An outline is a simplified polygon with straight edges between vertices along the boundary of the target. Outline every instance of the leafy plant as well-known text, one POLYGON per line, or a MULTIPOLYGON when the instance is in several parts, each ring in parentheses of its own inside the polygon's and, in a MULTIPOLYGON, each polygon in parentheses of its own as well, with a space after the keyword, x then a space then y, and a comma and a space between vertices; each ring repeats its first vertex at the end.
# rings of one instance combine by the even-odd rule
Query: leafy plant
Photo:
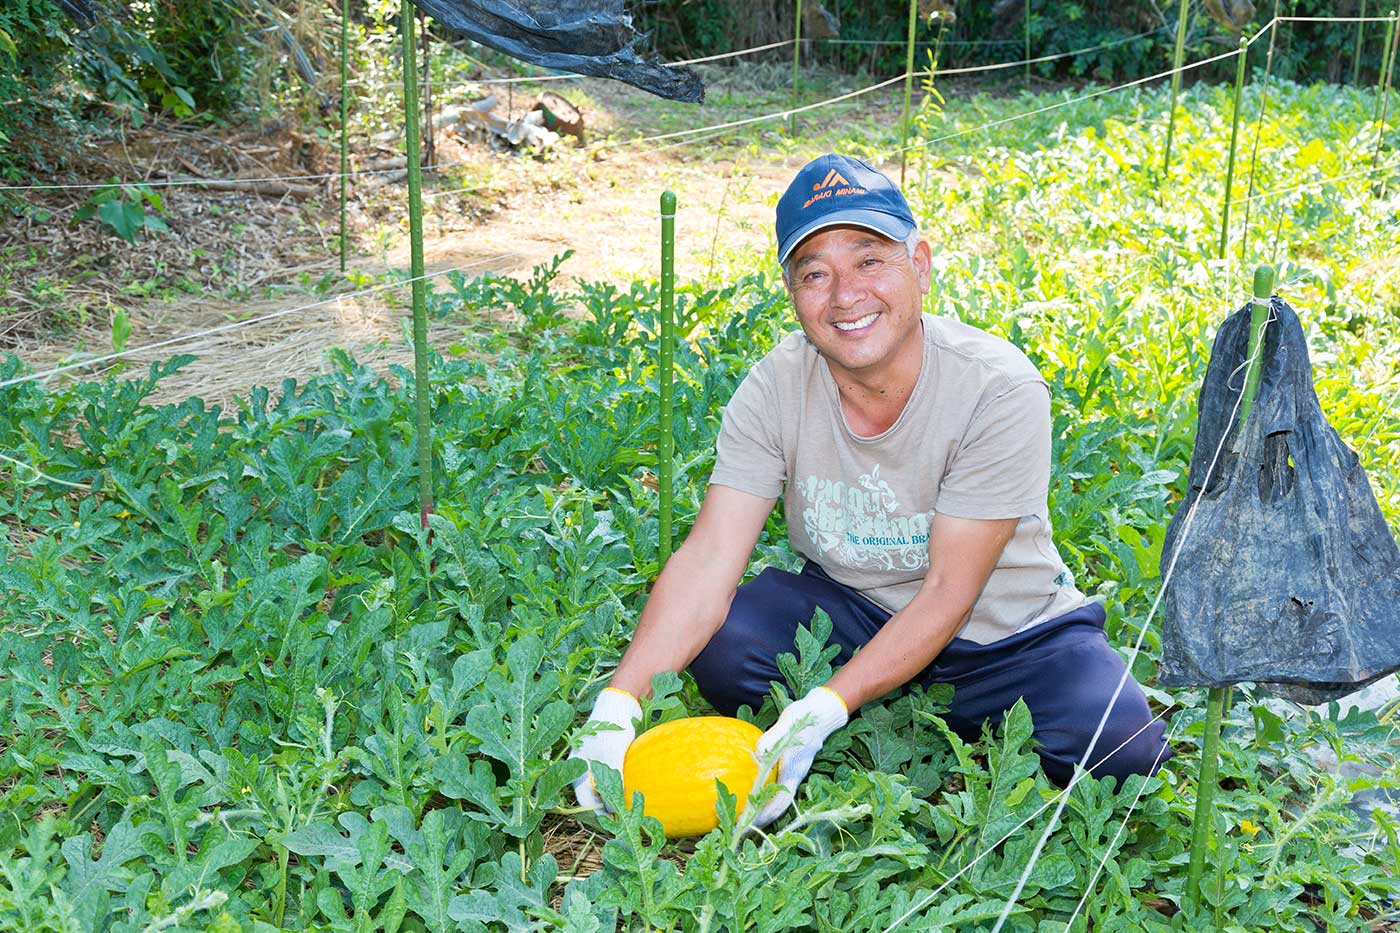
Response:
POLYGON ((88 220, 95 216, 115 234, 128 242, 133 242, 142 229, 151 233, 168 233, 169 229, 162 215, 166 214, 161 196, 148 185, 116 185, 98 189, 74 214, 74 221, 88 220))
MULTIPOLYGON (((947 727, 948 688, 913 689, 868 705, 825 745, 790 814, 761 831, 724 796, 717 830, 691 844, 668 844, 643 809, 626 808, 618 776, 600 769, 599 788, 613 812, 595 819, 572 806, 570 739, 629 639, 657 568, 655 283, 559 285, 553 261, 527 278, 461 279, 431 296, 438 315, 508 306, 520 326, 431 361, 437 511, 425 532, 415 511, 412 378, 404 368, 384 376, 340 351, 315 378, 255 389, 226 409, 152 399, 189 356, 94 381, 0 387, 0 783, 0 928, 32 930, 477 930, 965 929, 989 926, 1027 865, 1060 793, 1040 771, 1024 706, 972 741, 947 727)), ((1174 760, 1155 778, 1079 782, 1031 875, 1007 929, 1359 929, 1386 922, 1399 892, 1400 830, 1382 810, 1365 819, 1347 803, 1400 787, 1394 717, 1333 708, 1303 710, 1243 688, 1226 721, 1211 888, 1199 913, 1181 907, 1201 723, 1198 695, 1153 688, 1161 531, 1181 496, 1211 331, 1237 300, 1237 282, 1214 254, 1228 98, 1205 83, 1187 89, 1177 183, 1155 190, 1161 91, 1089 100, 1002 124, 994 140, 969 132, 914 158, 914 209, 935 250, 928 309, 998 333, 1022 349, 1046 377, 1053 398, 1052 525, 1079 587, 1107 603, 1111 644, 1144 643, 1134 669, 1172 729, 1174 760)), ((1365 465, 1388 517, 1400 519, 1400 422, 1386 412, 1400 298, 1385 274, 1394 231, 1361 180, 1339 178, 1367 154, 1371 96, 1275 82, 1255 173, 1258 188, 1313 185, 1259 202, 1249 220, 1251 258, 1268 253, 1275 228, 1288 259, 1280 291, 1305 313, 1320 399, 1365 465)), ((685 339, 676 346, 677 534, 683 538, 698 514, 723 406, 751 364, 796 326, 773 274, 745 255, 718 288, 682 285, 685 339)), ((756 722, 831 674, 830 620, 820 611, 801 629, 756 722)), ((926 112, 933 136, 1063 102, 1063 97, 979 96, 926 112)), ((687 674, 657 677, 642 726, 709 710, 687 674)), ((798 567, 780 512, 765 525, 754 566, 798 567)), ((897 127, 854 135, 878 153, 897 127)), ((11 356, 0 362, 0 383, 23 373, 11 356)), ((159 215, 142 194, 105 189, 159 215)))

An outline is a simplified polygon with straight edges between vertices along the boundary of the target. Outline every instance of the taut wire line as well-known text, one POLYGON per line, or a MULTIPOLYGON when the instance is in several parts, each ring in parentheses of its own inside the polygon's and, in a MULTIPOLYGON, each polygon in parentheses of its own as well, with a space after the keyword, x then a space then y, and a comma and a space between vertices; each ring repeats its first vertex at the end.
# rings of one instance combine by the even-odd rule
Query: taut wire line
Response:
MULTIPOLYGON (((1102 733, 1110 713, 1118 699, 1139 653, 1144 637, 1172 579, 1180 556, 1191 531, 1203 496, 1198 495, 1192 501, 1161 586, 1136 640, 1114 693, 1103 714, 1081 762, 1086 761, 1102 733)), ((1041 853, 1056 827, 1067 800, 1067 796, 1060 800, 1017 883, 991 933, 999 933, 1024 888, 1041 853)), ((1202 489, 1207 488, 1221 453, 1232 434, 1244 396, 1241 390, 1202 480, 1202 489)), ((1242 370, 1247 371, 1263 354, 1266 344, 1267 326, 1276 319, 1270 302, 1269 315, 1260 329, 1260 335, 1254 356, 1249 357, 1227 377, 1227 386, 1234 375, 1242 370)))
POLYGON ((182 343, 202 337, 226 332, 264 322, 314 308, 394 288, 519 255, 516 251, 464 264, 453 268, 399 281, 392 281, 368 288, 332 297, 308 304, 280 310, 241 321, 237 321, 118 352, 0 381, 0 389, 22 383, 41 379, 78 369, 84 369, 107 362, 182 343))

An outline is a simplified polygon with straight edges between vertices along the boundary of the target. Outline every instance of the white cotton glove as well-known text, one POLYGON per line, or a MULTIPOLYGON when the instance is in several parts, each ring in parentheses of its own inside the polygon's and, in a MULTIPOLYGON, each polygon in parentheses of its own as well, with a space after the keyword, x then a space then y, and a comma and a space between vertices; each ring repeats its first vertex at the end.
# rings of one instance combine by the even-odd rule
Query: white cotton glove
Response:
POLYGON ((621 774, 626 751, 635 736, 634 719, 641 719, 642 709, 637 699, 625 691, 610 687, 600 693, 592 709, 587 725, 603 725, 600 730, 584 738, 569 757, 583 759, 590 768, 572 783, 579 804, 603 813, 605 806, 598 796, 592 773, 592 764, 597 763, 605 764, 621 774))
POLYGON ((783 788, 755 817, 754 824, 761 827, 773 821, 789 807, 799 784, 806 776, 823 744, 833 732, 847 724, 849 716, 845 701, 836 693, 825 686, 812 689, 807 695, 785 708, 776 723, 760 737, 755 752, 761 761, 773 748, 783 745, 785 749, 779 754, 777 782, 783 788))

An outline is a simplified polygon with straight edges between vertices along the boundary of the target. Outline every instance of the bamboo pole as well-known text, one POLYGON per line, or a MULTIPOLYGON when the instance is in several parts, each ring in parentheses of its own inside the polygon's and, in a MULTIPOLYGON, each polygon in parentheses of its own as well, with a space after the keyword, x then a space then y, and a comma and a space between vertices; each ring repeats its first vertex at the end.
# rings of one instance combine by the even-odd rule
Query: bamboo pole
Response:
POLYGON ((1247 357, 1248 363, 1246 370, 1238 424, 1242 429, 1251 411, 1262 373, 1262 353, 1258 353, 1264 327, 1267 320, 1273 287, 1274 271, 1269 265, 1257 267, 1255 272, 1253 298, 1251 309, 1251 326, 1247 357), (1254 359, 1256 355, 1261 356, 1259 360, 1254 359))
POLYGON ((660 430, 657 467, 660 507, 659 561, 658 570, 664 566, 672 552, 672 530, 674 455, 673 410, 674 330, 674 263, 676 195, 668 189, 660 197, 661 235, 661 273, 658 380, 660 399, 660 430))
POLYGON ((1236 158, 1242 93, 1248 50, 1248 40, 1241 35, 1239 47, 1234 95, 1234 101, 1225 187, 1222 207, 1219 249, 1219 258, 1224 258, 1226 254, 1229 226, 1229 213, 1236 158))
POLYGON ((910 114, 912 95, 912 82, 914 63, 914 44, 917 22, 917 0, 909 0, 906 60, 906 67, 904 79, 904 94, 900 159, 900 186, 903 190, 905 180, 910 114))
POLYGON ((1176 39, 1172 62, 1171 95, 1168 127, 1165 145, 1161 180, 1158 187, 1159 192, 1169 173, 1178 99, 1181 83, 1181 70, 1183 59, 1188 7, 1190 0, 1180 0, 1178 16, 1176 39))
MULTIPOLYGON (((803 13, 802 0, 795 0, 795 16, 793 60, 791 90, 791 106, 793 110, 797 109, 799 98, 798 90, 801 42, 802 14, 803 13)), ((796 113, 789 115, 789 133, 795 135, 796 113)))
POLYGON ((349 0, 342 0, 340 64, 340 178, 339 254, 340 270, 343 274, 347 267, 347 219, 348 140, 348 40, 349 0))
MULTIPOLYGON (((1274 27, 1270 31, 1270 38, 1266 60, 1266 66, 1260 96, 1260 102, 1249 169, 1249 179, 1246 198, 1251 197, 1254 193, 1258 151, 1264 128, 1276 40, 1278 33, 1277 23, 1281 0, 1275 0, 1273 18, 1274 27)), ((1252 201, 1246 200, 1245 205, 1240 252, 1241 268, 1247 261, 1247 249, 1252 201)))
POLYGON ((1194 816, 1185 898, 1189 908, 1198 907, 1205 855, 1212 835, 1213 797, 1218 778, 1218 749, 1223 706, 1226 688, 1211 688, 1208 693, 1206 722, 1197 787, 1197 798, 1194 816))
POLYGON ((426 529, 433 506, 431 417, 429 393, 425 272, 423 249, 420 146, 415 30, 415 11, 411 1, 402 0, 401 13, 404 101, 405 147, 409 202, 410 246, 415 380, 416 423, 421 527, 426 529))
MULTIPOLYGON (((1374 175, 1379 165, 1384 142, 1385 125, 1388 114, 1388 104, 1397 54, 1400 50, 1400 20, 1400 11, 1392 10, 1390 19, 1387 25, 1385 53, 1383 59, 1376 142, 1371 171, 1374 175)), ((1376 189, 1378 194, 1384 192, 1385 184, 1383 179, 1376 189)))
POLYGON ((1367 0, 1361 0, 1360 5, 1359 17, 1356 27, 1356 34, 1354 44, 1352 82, 1353 86, 1358 86, 1360 82, 1360 71, 1362 54, 1364 42, 1363 37, 1363 31, 1365 24, 1367 0))
MULTIPOLYGON (((1200 769, 1185 897, 1190 908, 1198 907, 1205 857, 1212 833, 1214 810, 1214 794, 1218 781, 1218 756, 1222 717, 1230 690, 1229 686, 1211 688, 1208 693, 1207 711, 1200 769)), ((1268 266, 1259 266, 1254 275, 1254 296, 1251 308, 1251 324, 1246 357, 1247 362, 1237 430, 1242 430, 1250 414, 1262 371, 1261 346, 1273 286, 1274 270, 1268 266)))
POLYGON ((430 167, 436 165, 435 136, 433 124, 433 106, 431 76, 431 48, 427 14, 419 9, 419 23, 421 30, 421 43, 424 62, 422 79, 423 99, 424 138, 425 142, 424 151, 425 161, 430 167))
POLYGON ((1373 117, 1374 118, 1379 114, 1381 99, 1387 86, 1393 63, 1392 58, 1392 42, 1395 32, 1397 10, 1392 9, 1386 25, 1385 38, 1383 44, 1381 65, 1378 77, 1378 97, 1373 117))
POLYGON ((1022 59, 1026 61, 1024 68, 1024 76, 1027 86, 1029 86, 1031 75, 1029 61, 1031 57, 1030 52, 1031 46, 1030 31, 1031 9, 1031 0, 1025 0, 1024 18, 1024 54, 1022 59))

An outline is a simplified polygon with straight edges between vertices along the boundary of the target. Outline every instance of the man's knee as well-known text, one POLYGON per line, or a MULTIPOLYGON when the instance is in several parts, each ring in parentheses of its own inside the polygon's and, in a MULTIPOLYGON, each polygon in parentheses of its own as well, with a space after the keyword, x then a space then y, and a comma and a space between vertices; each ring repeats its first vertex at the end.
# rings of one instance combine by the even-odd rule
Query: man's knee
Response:
POLYGON ((1126 684, 1122 695, 1095 741, 1094 736, 1109 697, 1104 698, 1103 704, 1083 709, 1073 722, 1060 730, 1056 747, 1042 752, 1047 774, 1061 786, 1071 779, 1076 765, 1081 763, 1095 778, 1114 777, 1119 788, 1130 775, 1153 775, 1172 755, 1164 737, 1165 724, 1151 717, 1144 698, 1134 684, 1126 684))

